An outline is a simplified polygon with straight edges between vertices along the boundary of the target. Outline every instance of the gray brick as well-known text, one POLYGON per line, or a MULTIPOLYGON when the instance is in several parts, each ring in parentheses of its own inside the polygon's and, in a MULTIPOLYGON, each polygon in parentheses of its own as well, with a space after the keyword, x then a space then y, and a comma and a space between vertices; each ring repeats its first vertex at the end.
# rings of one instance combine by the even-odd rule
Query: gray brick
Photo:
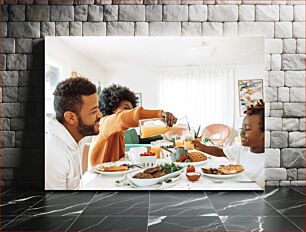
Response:
POLYGON ((305 38, 305 22, 293 22, 292 29, 292 34, 293 38, 305 38))
POLYGON ((284 103, 284 117, 304 117, 305 115, 305 111, 304 113, 305 108, 304 107, 304 103, 284 103))
POLYGON ((1 158, 0 156, 0 161, 2 165, 2 167, 20 167, 25 164, 22 163, 22 149, 18 148, 2 148, 4 149, 0 149, 0 153, 3 154, 1 158))
POLYGON ((290 181, 280 181, 279 183, 279 187, 280 186, 286 187, 285 186, 287 187, 290 186, 290 181))
POLYGON ((266 181, 265 184, 266 187, 273 186, 273 187, 278 186, 279 186, 280 182, 281 181, 266 181))
POLYGON ((270 59, 271 55, 267 54, 265 54, 265 71, 271 70, 270 69, 270 64, 271 62, 270 63, 271 57, 270 59))
POLYGON ((37 5, 47 5, 49 2, 49 0, 33 0, 33 3, 37 5))
POLYGON ((199 22, 183 22, 182 25, 182 36, 201 36, 201 23, 199 22))
POLYGON ((226 22, 224 23, 223 24, 223 35, 226 36, 238 36, 238 24, 235 22, 226 22))
POLYGON ((74 7, 72 6, 51 6, 51 21, 74 21, 74 7))
POLYGON ((10 5, 9 8, 9 17, 10 21, 25 21, 25 6, 23 5, 10 5))
POLYGON ((265 147, 268 148, 270 147, 270 131, 265 131, 265 147))
POLYGON ((0 53, 15 53, 15 39, 13 38, 1 38, 2 46, 0 46, 0 53))
POLYGON ((290 186, 306 186, 306 181, 291 181, 290 186))
POLYGON ((270 104, 270 108, 273 110, 282 110, 283 108, 283 103, 281 102, 274 102, 270 104))
POLYGON ((203 21, 207 21, 207 6, 205 5, 189 5, 188 12, 188 20, 191 21, 198 21, 202 22, 203 21))
POLYGON ((294 169, 289 169, 285 170, 287 171, 287 180, 297 180, 297 169, 293 168, 294 169))
POLYGON ((32 53, 32 39, 16 39, 16 53, 32 53))
POLYGON ((8 54, 7 57, 7 69, 10 70, 26 70, 27 66, 27 59, 26 55, 18 54, 8 54))
POLYGON ((256 5, 255 11, 256 17, 256 21, 279 21, 279 6, 277 5, 256 5))
POLYGON ((86 5, 88 4, 90 5, 94 4, 95 1, 93 0, 74 0, 74 4, 77 5, 87 4, 86 5))
POLYGON ((291 87, 290 90, 290 102, 305 102, 305 88, 301 87, 291 87))
POLYGON ((291 54, 289 53, 294 54, 296 51, 296 40, 294 39, 283 39, 283 53, 287 53, 291 54))
POLYGON ((188 6, 186 5, 165 5, 163 11, 163 20, 166 21, 188 21, 188 6))
POLYGON ((122 21, 145 21, 145 6, 139 5, 119 5, 119 20, 122 21))
POLYGON ((298 173, 297 174, 298 178, 296 179, 301 180, 305 180, 306 179, 305 176, 305 172, 306 174, 305 170, 306 170, 305 168, 300 168, 299 170, 298 168, 298 173))
POLYGON ((53 22, 42 22, 41 25, 41 37, 51 36, 55 36, 55 23, 53 22))
POLYGON ((43 70, 45 64, 44 63, 44 54, 39 54, 40 53, 36 54, 31 54, 27 55, 27 64, 28 70, 43 70))
POLYGON ((93 22, 103 21, 103 6, 91 5, 89 5, 88 12, 88 21, 93 22))
POLYGON ((191 4, 195 5, 199 5, 203 4, 203 0, 181 0, 181 4, 190 4, 191 6, 191 4))
POLYGON ((82 32, 83 32, 83 36, 105 36, 106 34, 106 23, 104 22, 84 22, 82 32))
POLYGON ((288 147, 288 132, 284 131, 272 131, 271 134, 271 148, 283 148, 288 147))
POLYGON ((46 5, 28 5, 26 8, 26 17, 27 21, 32 21, 45 22, 50 21, 50 6, 46 5))
POLYGON ((74 8, 74 20, 77 21, 87 21, 88 9, 88 5, 76 5, 74 8))
POLYGON ((272 70, 276 71, 281 70, 281 55, 279 54, 272 54, 271 57, 271 70, 272 70))
POLYGON ((292 23, 288 22, 275 22, 275 38, 292 38, 292 23))
POLYGON ((10 147, 14 147, 15 145, 15 132, 9 131, 0 131, 0 138, 3 138, 3 140, 0 144, 1 147, 9 148, 10 147))
POLYGON ((297 47, 296 45, 297 49, 297 53, 302 54, 306 53, 305 52, 305 39, 297 39, 297 47))
POLYGON ((8 35, 9 37, 18 38, 39 38, 40 36, 40 23, 38 22, 9 22, 8 25, 8 35))
POLYGON ((149 24, 149 35, 152 36, 181 36, 181 23, 177 22, 152 22, 150 23, 149 24))
POLYGON ((283 130, 286 131, 295 131, 299 129, 299 120, 296 118, 283 118, 283 130))
POLYGON ((281 5, 280 8, 280 21, 293 21, 293 6, 285 5, 281 5))
POLYGON ((294 14, 293 12, 294 17, 294 21, 305 21, 305 5, 295 5, 294 8, 294 14))
POLYGON ((265 125, 266 129, 267 130, 271 131, 276 130, 282 130, 282 119, 277 117, 266 117, 265 125))
POLYGON ((32 101, 30 102, 34 101, 34 94, 35 94, 33 90, 34 90, 33 88, 25 87, 19 87, 18 96, 18 102, 25 102, 32 101), (31 93, 33 94, 30 94, 31 93))
POLYGON ((0 87, 0 101, 2 104, 2 87, 0 87))
POLYGON ((16 117, 20 116, 20 104, 18 103, 2 103, 3 108, 3 112, 2 116, 5 117, 16 117))
POLYGON ((281 165, 286 168, 304 168, 305 166, 305 158, 304 153, 305 155, 305 149, 301 148, 285 148, 281 150, 281 165))
POLYGON ((166 4, 164 5, 169 4, 181 4, 181 0, 158 0, 158 3, 161 4, 166 4))
POLYGON ((208 20, 214 22, 219 22, 234 21, 238 21, 238 6, 234 5, 209 5, 208 8, 208 20))
POLYGON ((11 129, 14 130, 24 130, 25 128, 26 122, 25 118, 12 118, 11 121, 11 129))
POLYGON ((145 9, 145 15, 146 13, 145 17, 146 21, 162 21, 162 6, 160 5, 147 5, 145 9))
POLYGON ((299 130, 301 131, 305 131, 305 123, 306 119, 305 118, 301 118, 299 121, 299 130))
POLYGON ((8 36, 7 29, 7 23, 5 22, 0 22, 0 30, 1 28, 0 32, 0 36, 3 37, 7 37, 8 36))
POLYGON ((272 87, 279 87, 284 86, 284 72, 282 71, 270 71, 269 74, 269 85, 272 87))
POLYGON ((239 8, 239 21, 255 21, 255 6, 253 5, 240 5, 239 8))
POLYGON ((277 88, 267 87, 265 89, 265 101, 268 102, 273 102, 277 101, 277 88))
POLYGON ((135 25, 135 36, 148 36, 149 32, 148 23, 146 22, 136 22, 135 25))
POLYGON ((0 71, 0 86, 8 87, 9 85, 9 87, 14 86, 18 86, 18 72, 16 71, 0 71))
POLYGON ((239 35, 262 35, 266 37, 267 38, 273 38, 274 36, 274 23, 272 22, 240 22, 239 21, 238 26, 239 35))
POLYGON ((203 22, 202 25, 202 35, 205 36, 222 36, 223 34, 223 27, 222 23, 208 22, 203 22))
POLYGON ((137 4, 143 4, 143 0, 113 0, 112 3, 113 4, 120 4, 118 5, 122 4, 126 4, 130 5, 137 4))
POLYGON ((291 86, 289 87, 297 86, 295 87, 301 86, 305 86, 305 78, 304 71, 288 71, 286 72, 285 73, 285 86, 291 86))
POLYGON ((18 92, 18 87, 5 87, 2 89, 3 93, 3 97, 2 101, 5 102, 9 103, 12 102, 17 102, 18 92))
POLYGON ((10 119, 6 118, 0 118, 0 130, 7 131, 11 130, 10 129, 10 119))
POLYGON ((69 36, 69 22, 56 22, 55 25, 55 35, 58 36, 69 36))
POLYGON ((70 22, 70 28, 69 33, 70 31, 70 36, 82 36, 82 22, 70 22))
POLYGON ((132 22, 108 22, 107 25, 107 36, 134 36, 134 23, 132 22))
POLYGON ((108 5, 112 4, 112 0, 95 0, 95 4, 100 5, 107 5, 108 3, 108 5))
POLYGON ((117 21, 118 19, 118 5, 105 5, 104 8, 104 21, 117 21))
POLYGON ((278 101, 285 102, 289 102, 289 88, 287 87, 279 87, 278 90, 278 101))
POLYGON ((265 155, 266 153, 265 160, 265 167, 268 168, 275 168, 280 167, 280 149, 265 149, 265 155))
POLYGON ((49 4, 54 5, 73 5, 74 1, 75 0, 49 0, 49 4))
POLYGON ((282 69, 285 70, 305 70, 305 54, 283 54, 282 57, 282 69))
POLYGON ((158 4, 158 0, 145 0, 142 2, 146 5, 154 4, 158 4))
POLYGON ((270 116, 273 117, 282 117, 283 115, 283 110, 271 110, 270 112, 270 116))
POLYGON ((305 147, 305 132, 289 132, 289 147, 305 147))
POLYGON ((286 180, 287 176, 286 169, 284 168, 266 168, 265 171, 265 177, 266 181, 271 181, 282 180, 286 180))
POLYGON ((0 21, 8 21, 9 15, 8 10, 9 6, 7 5, 1 5, 0 8, 0 21))
POLYGON ((265 53, 272 54, 278 53, 278 54, 282 53, 283 50, 282 41, 281 39, 265 39, 265 53))
POLYGON ((6 55, 4 54, 0 54, 0 70, 6 70, 6 55))

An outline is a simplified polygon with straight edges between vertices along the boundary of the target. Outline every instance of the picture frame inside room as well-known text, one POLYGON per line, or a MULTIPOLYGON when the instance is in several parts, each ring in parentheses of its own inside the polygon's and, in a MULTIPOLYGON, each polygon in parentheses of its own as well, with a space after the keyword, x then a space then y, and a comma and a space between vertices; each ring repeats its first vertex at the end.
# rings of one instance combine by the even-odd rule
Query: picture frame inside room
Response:
POLYGON ((238 81, 245 80, 264 80, 264 38, 260 36, 246 37, 45 37, 45 67, 55 67, 59 70, 57 79, 53 80, 46 70, 45 99, 45 190, 215 190, 264 190, 264 172, 264 99, 258 99, 244 115, 240 115, 239 92, 238 81), (71 76, 72 72, 82 75, 71 76))

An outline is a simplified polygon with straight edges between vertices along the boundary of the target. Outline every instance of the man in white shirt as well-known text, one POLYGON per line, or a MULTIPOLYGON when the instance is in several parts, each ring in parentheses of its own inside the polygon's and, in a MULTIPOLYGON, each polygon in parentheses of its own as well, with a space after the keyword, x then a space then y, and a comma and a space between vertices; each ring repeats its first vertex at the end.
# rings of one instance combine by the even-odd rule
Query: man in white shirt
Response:
POLYGON ((45 190, 74 190, 79 188, 82 174, 82 154, 84 142, 82 140, 85 136, 96 135, 99 133, 99 122, 102 115, 98 107, 98 99, 96 86, 85 78, 69 78, 59 83, 54 92, 54 109, 57 117, 49 120, 46 126, 45 137, 45 190))

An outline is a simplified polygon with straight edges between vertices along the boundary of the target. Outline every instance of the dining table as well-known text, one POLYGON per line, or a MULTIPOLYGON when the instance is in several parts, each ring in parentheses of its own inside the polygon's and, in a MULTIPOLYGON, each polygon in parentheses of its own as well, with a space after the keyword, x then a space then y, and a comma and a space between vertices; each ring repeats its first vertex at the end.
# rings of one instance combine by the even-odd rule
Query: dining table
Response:
MULTIPOLYGON (((253 181, 243 172, 235 176, 236 177, 222 179, 209 177, 202 172, 202 167, 217 167, 220 165, 232 164, 226 157, 216 157, 206 154, 207 160, 200 165, 195 165, 196 172, 202 173, 200 177, 197 181, 190 181, 186 176, 186 168, 182 169, 181 173, 176 177, 171 179, 170 182, 166 181, 160 183, 152 186, 140 187, 136 186, 128 181, 125 175, 109 175, 96 172, 92 169, 85 172, 82 178, 80 190, 151 190, 265 190, 255 182, 253 181)), ((170 157, 164 157, 157 160, 157 165, 167 163, 171 163, 170 157)), ((119 162, 133 163, 125 155, 119 162)), ((137 173, 144 170, 136 168, 134 172, 137 173)))

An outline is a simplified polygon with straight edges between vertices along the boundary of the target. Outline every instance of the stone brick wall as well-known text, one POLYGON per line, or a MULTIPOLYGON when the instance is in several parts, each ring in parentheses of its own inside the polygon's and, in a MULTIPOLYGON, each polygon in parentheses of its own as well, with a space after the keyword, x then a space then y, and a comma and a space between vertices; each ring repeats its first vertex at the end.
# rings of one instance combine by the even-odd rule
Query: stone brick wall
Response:
POLYGON ((0 27, 1 36, 0 51, 0 99, 1 103, 0 130, 1 151, 0 158, 1 185, 43 185, 44 169, 44 121, 43 117, 44 95, 44 36, 153 36, 162 35, 185 36, 229 36, 262 34, 266 39, 265 70, 266 128, 266 184, 288 186, 305 185, 305 11, 304 0, 113 0, 1 0, 0 27))

